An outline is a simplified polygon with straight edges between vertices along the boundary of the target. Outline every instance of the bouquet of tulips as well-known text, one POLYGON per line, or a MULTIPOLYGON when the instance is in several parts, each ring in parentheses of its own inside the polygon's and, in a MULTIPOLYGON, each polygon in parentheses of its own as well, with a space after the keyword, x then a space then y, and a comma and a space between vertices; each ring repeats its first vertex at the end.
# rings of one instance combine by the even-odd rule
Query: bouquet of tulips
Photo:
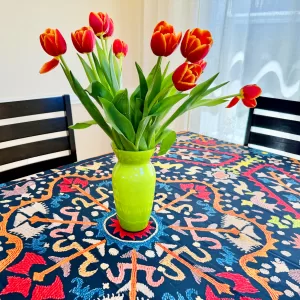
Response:
POLYGON ((109 46, 108 42, 114 31, 114 22, 107 14, 91 12, 89 16, 89 27, 84 27, 71 33, 72 42, 76 50, 85 56, 78 55, 90 84, 86 89, 82 87, 68 66, 63 57, 67 49, 65 40, 58 29, 46 29, 44 33, 40 35, 40 42, 46 53, 54 57, 41 68, 40 73, 46 73, 60 64, 73 90, 93 119, 70 127, 76 129, 83 129, 95 124, 99 125, 110 138, 119 150, 132 151, 142 151, 155 148, 160 143, 159 155, 165 154, 176 140, 176 132, 167 128, 175 119, 191 109, 202 106, 215 106, 231 100, 227 107, 232 107, 240 100, 248 107, 256 107, 256 99, 261 93, 261 89, 256 85, 248 85, 242 88, 239 93, 213 99, 210 95, 216 90, 227 84, 227 82, 211 87, 218 74, 197 85, 198 80, 206 67, 204 59, 212 47, 213 41, 210 31, 197 28, 186 31, 182 39, 181 32, 176 34, 173 26, 164 21, 159 22, 154 29, 150 43, 153 53, 158 57, 157 62, 149 74, 145 75, 138 63, 135 63, 139 80, 139 84, 132 94, 128 95, 128 90, 122 88, 122 61, 128 50, 127 44, 119 39, 114 40, 113 45, 109 46), (185 61, 174 71, 168 72, 169 62, 162 69, 162 59, 171 55, 179 45, 181 41, 180 49, 185 61), (178 103, 180 104, 173 114, 168 114, 173 107, 178 103))

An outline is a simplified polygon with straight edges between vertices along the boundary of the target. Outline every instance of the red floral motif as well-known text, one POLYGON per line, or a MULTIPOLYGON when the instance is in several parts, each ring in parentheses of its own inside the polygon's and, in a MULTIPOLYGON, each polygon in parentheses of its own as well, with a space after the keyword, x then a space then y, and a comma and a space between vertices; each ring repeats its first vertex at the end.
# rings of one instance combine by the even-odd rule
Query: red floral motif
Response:
MULTIPOLYGON (((38 284, 34 287, 32 295, 31 300, 62 299, 65 299, 65 297, 63 289, 63 285, 58 275, 55 279, 51 285, 43 286, 38 284)), ((25 278, 17 276, 7 276, 7 284, 4 288, 0 293, 0 295, 15 293, 21 293, 24 297, 28 297, 32 282, 31 278, 25 278)), ((29 271, 33 265, 38 265, 42 264, 45 265, 46 263, 42 256, 38 255, 34 253, 29 252, 24 255, 23 260, 7 269, 8 271, 20 274, 29 275, 29 271)))
POLYGON ((56 275, 55 281, 50 285, 46 286, 38 285, 34 288, 31 300, 37 300, 56 299, 65 299, 65 297, 63 289, 63 285, 59 277, 57 276, 56 275))
POLYGON ((87 180, 83 180, 79 178, 63 178, 63 181, 59 184, 58 185, 60 188, 60 192, 68 193, 69 192, 73 192, 77 191, 76 189, 72 188, 72 185, 77 185, 83 188, 87 187, 88 183, 88 181, 87 180))
POLYGON ((232 298, 220 298, 215 295, 212 290, 209 286, 207 286, 205 292, 206 299, 213 300, 235 300, 232 298))
POLYGON ((143 230, 139 232, 129 232, 124 230, 120 225, 120 223, 118 219, 111 219, 112 224, 109 224, 110 227, 114 227, 115 228, 113 234, 119 234, 120 238, 128 237, 133 240, 136 240, 136 238, 142 239, 143 237, 147 237, 151 234, 151 230, 155 229, 156 228, 151 225, 153 222, 154 221, 149 221, 148 226, 143 230))
POLYGON ((214 140, 209 140, 205 141, 198 139, 196 139, 192 141, 194 143, 205 146, 212 146, 216 145, 216 141, 214 140))
POLYGON ((45 265, 46 263, 42 256, 35 254, 36 253, 27 252, 26 254, 25 252, 24 258, 18 263, 6 269, 8 270, 8 271, 19 274, 29 275, 29 271, 32 266, 33 265, 40 264, 45 265))
POLYGON ((31 279, 29 278, 24 278, 13 276, 8 276, 7 279, 8 283, 5 288, 1 291, 0 295, 3 295, 13 293, 19 293, 26 297, 28 296, 31 285, 31 279))
POLYGON ((192 183, 188 184, 180 184, 180 188, 185 191, 193 190, 194 189, 197 193, 194 194, 195 197, 200 198, 203 200, 211 200, 210 198, 211 192, 207 191, 207 186, 203 185, 196 185, 192 183))

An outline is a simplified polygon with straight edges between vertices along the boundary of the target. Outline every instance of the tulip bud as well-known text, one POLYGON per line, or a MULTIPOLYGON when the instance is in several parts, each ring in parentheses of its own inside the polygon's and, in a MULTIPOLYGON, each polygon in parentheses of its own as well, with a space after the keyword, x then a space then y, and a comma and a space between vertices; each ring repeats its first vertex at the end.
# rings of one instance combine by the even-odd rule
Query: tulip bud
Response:
POLYGON ((185 62, 176 69, 173 74, 172 79, 173 83, 175 87, 178 91, 185 91, 194 88, 196 85, 196 83, 202 72, 202 68, 197 64, 190 64, 186 62, 185 62))
POLYGON ((128 49, 128 45, 124 42, 119 39, 115 39, 113 43, 113 51, 117 58, 119 58, 123 56, 125 57, 127 55, 128 49))
POLYGON ((211 34, 208 30, 202 30, 198 28, 196 28, 192 30, 187 30, 183 38, 181 45, 181 52, 184 57, 190 62, 195 63, 203 59, 208 53, 212 45, 213 41, 211 34))
POLYGON ((82 27, 81 29, 74 31, 76 32, 71 33, 71 38, 74 46, 78 52, 83 53, 89 53, 93 51, 95 44, 95 36, 93 31, 91 27, 82 27))
POLYGON ((174 31, 174 27, 166 22, 165 21, 161 21, 155 26, 151 41, 151 48, 153 52, 156 56, 168 56, 173 53, 179 44, 181 39, 182 33, 180 32, 176 35, 174 31))
POLYGON ((240 95, 234 97, 229 103, 227 107, 228 108, 230 108, 234 106, 241 100, 246 107, 252 108, 256 107, 257 103, 256 98, 257 98, 261 95, 262 91, 260 87, 255 84, 251 85, 247 85, 243 87, 240 91, 240 95))
POLYGON ((96 35, 96 36, 100 37, 109 32, 110 23, 110 19, 107 13, 98 12, 100 13, 91 12, 89 16, 89 23, 93 30, 96 35))

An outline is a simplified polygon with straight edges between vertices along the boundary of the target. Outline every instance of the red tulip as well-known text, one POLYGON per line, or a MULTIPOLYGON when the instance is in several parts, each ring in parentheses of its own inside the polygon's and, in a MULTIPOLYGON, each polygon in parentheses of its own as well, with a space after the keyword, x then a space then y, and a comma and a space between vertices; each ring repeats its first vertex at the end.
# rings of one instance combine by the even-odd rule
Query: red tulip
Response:
POLYGON ((195 64, 197 64, 201 67, 202 71, 203 72, 207 65, 207 62, 203 61, 205 60, 200 60, 200 61, 195 64))
POLYGON ((74 31, 76 32, 71 33, 71 38, 74 46, 78 52, 83 53, 89 53, 93 51, 95 44, 95 36, 93 31, 91 27, 82 27, 81 29, 74 31))
POLYGON ((102 36, 105 38, 107 38, 112 36, 114 32, 114 23, 112 19, 110 18, 109 17, 109 22, 110 22, 109 26, 109 30, 102 36))
POLYGON ((196 64, 190 64, 187 62, 185 62, 177 68, 174 72, 172 77, 173 83, 175 87, 178 91, 185 91, 195 87, 196 86, 196 82, 200 76, 203 71, 200 65, 196 64))
POLYGON ((189 61, 193 63, 195 63, 198 61, 202 60, 208 53, 212 45, 213 41, 211 34, 208 30, 202 30, 198 28, 196 28, 192 30, 187 30, 183 38, 181 45, 181 52, 184 57, 189 61))
POLYGON ((166 22, 162 21, 158 23, 154 29, 151 41, 151 48, 153 52, 156 56, 168 56, 173 53, 176 48, 179 44, 181 39, 182 33, 180 32, 176 35, 174 31, 174 27, 166 22))
POLYGON ((257 103, 256 98, 257 98, 261 95, 262 91, 260 87, 255 84, 251 85, 247 85, 243 87, 240 91, 240 95, 233 98, 228 105, 227 108, 230 108, 237 104, 241 99, 243 103, 246 107, 252 108, 256 107, 257 103))
POLYGON ((123 56, 125 57, 127 55, 128 49, 128 45, 124 42, 119 39, 115 39, 113 43, 113 51, 117 58, 119 58, 123 56))
POLYGON ((107 13, 98 12, 100 13, 91 12, 89 16, 89 23, 91 27, 92 27, 95 34, 99 37, 109 32, 111 21, 110 23, 110 19, 107 13))
POLYGON ((44 33, 40 35, 40 41, 41 45, 46 53, 53 57, 59 56, 65 53, 67 49, 66 43, 65 40, 58 29, 53 29, 47 28, 44 33))
POLYGON ((47 28, 45 32, 40 35, 40 42, 42 47, 47 54, 54 57, 52 60, 44 64, 40 70, 41 75, 42 74, 48 72, 56 67, 59 63, 59 57, 65 53, 67 49, 67 46, 65 40, 58 29, 53 29, 47 28))

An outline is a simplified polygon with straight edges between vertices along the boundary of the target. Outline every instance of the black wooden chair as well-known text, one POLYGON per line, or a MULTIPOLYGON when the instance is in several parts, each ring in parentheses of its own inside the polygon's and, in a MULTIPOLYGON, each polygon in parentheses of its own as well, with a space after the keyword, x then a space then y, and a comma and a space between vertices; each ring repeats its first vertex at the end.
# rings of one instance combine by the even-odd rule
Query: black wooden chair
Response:
POLYGON ((300 102, 294 101, 263 97, 259 97, 257 100, 257 107, 254 109, 250 109, 245 140, 245 144, 252 148, 256 148, 296 158, 300 153, 300 102))
POLYGON ((50 169, 77 161, 75 142, 73 130, 69 130, 68 126, 72 125, 72 115, 69 94, 64 96, 32 100, 16 101, 0 103, 0 183, 5 182, 50 169), (50 118, 45 115, 35 116, 41 114, 54 113, 60 112, 61 117, 54 117, 50 118), (40 136, 47 134, 55 133, 56 137, 40 136), (34 141, 28 142, 32 136, 34 141), (27 120, 30 119, 39 119, 37 120, 27 120))

